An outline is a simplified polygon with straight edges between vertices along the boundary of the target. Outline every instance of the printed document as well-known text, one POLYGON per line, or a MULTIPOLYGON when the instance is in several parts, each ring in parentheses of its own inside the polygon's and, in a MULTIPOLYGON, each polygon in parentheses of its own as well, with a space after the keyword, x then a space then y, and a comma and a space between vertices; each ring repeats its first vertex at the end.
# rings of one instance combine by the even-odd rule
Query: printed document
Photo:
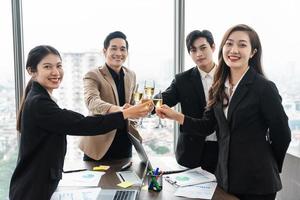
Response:
POLYGON ((200 167, 194 169, 188 170, 184 172, 174 174, 166 175, 164 176, 167 181, 174 185, 179 186, 185 186, 194 185, 202 183, 206 183, 216 181, 216 180, 215 176, 211 173, 205 170, 204 170, 200 167))
POLYGON ((98 186, 100 180, 102 175, 106 173, 105 172, 93 171, 81 171, 79 172, 67 173, 63 173, 61 181, 60 181, 58 186, 87 186, 91 187, 94 186, 98 186))
POLYGON ((174 194, 176 196, 184 197, 189 198, 193 198, 208 199, 212 199, 214 193, 217 186, 217 183, 215 182, 211 182, 207 183, 199 184, 196 185, 183 187, 179 187, 174 194))
POLYGON ((69 190, 55 191, 50 200, 97 200, 97 198, 101 190, 101 188, 89 188, 85 189, 69 190))

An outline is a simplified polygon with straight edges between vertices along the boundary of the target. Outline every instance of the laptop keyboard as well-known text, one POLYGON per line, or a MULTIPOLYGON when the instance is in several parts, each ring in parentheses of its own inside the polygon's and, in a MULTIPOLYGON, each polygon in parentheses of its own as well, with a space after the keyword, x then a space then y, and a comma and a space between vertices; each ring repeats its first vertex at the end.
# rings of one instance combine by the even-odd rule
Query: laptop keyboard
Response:
POLYGON ((115 193, 114 198, 113 200, 129 200, 133 199, 133 198, 135 191, 116 191, 116 195, 115 193))

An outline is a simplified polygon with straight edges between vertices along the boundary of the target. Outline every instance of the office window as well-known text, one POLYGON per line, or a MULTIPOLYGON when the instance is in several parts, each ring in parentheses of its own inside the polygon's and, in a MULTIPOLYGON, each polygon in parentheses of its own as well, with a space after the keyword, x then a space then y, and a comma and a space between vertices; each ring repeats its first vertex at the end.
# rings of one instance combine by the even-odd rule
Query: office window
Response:
POLYGON ((1 46, 0 51, 0 100, 0 167, 0 199, 8 199, 8 190, 11 176, 16 164, 17 150, 16 152, 17 146, 16 132, 15 125, 16 121, 15 98, 14 73, 14 66, 12 34, 11 0, 4 0, 0 2, 0 27, 1 31, 0 36, 0 42, 1 46))
MULTIPOLYGON (((105 38, 110 32, 118 30, 123 32, 127 35, 129 44, 129 55, 125 65, 136 72, 138 82, 140 87, 144 87, 144 81, 150 79, 155 79, 155 93, 165 89, 170 83, 173 77, 173 34, 174 8, 172 0, 162 1, 156 0, 150 1, 142 0, 132 0, 126 1, 118 0, 100 1, 96 0, 86 1, 81 0, 77 1, 65 0, 66 1, 53 0, 49 1, 27 0, 23 2, 24 34, 24 40, 25 54, 36 45, 47 44, 54 46, 62 53, 65 75, 61 87, 57 92, 56 96, 61 107, 68 108, 88 115, 83 99, 82 77, 87 71, 100 65, 104 64, 104 58, 102 54, 103 42, 105 38)), ((152 129, 158 122, 158 118, 153 117, 142 120, 146 127, 139 129, 143 135, 146 146, 149 152, 156 155, 164 155, 171 154, 173 150, 173 124, 170 120, 161 122, 167 127, 159 129, 152 129)), ((77 146, 77 140, 70 136, 68 139, 68 149, 72 149, 72 156, 68 150, 68 158, 69 157, 81 158, 81 153, 77 146)))
MULTIPOLYGON (((268 78, 275 82, 283 99, 283 104, 290 121, 289 121, 292 132, 292 140, 288 152, 296 156, 300 156, 300 94, 300 66, 299 55, 300 49, 300 29, 298 25, 300 2, 293 0, 281 0, 272 2, 272 3, 255 0, 245 4, 242 6, 239 0, 215 1, 204 1, 190 0, 186 2, 186 24, 185 31, 186 35, 191 31, 197 29, 201 30, 206 29, 210 30, 214 36, 217 49, 214 55, 215 61, 217 61, 218 48, 224 33, 230 27, 236 24, 244 23, 249 25, 255 29, 259 35, 262 43, 263 53, 263 64, 265 73, 268 78)), ((196 66, 195 65, 186 51, 185 62, 186 69, 196 66)))

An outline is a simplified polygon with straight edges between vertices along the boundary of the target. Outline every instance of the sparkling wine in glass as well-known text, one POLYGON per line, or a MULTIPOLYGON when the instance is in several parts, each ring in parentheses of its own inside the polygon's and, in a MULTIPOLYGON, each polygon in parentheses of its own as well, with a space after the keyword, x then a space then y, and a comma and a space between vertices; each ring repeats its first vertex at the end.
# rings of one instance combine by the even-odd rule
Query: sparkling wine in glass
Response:
POLYGON ((134 91, 133 97, 135 105, 136 104, 141 101, 142 97, 143 97, 143 93, 141 92, 136 91, 135 93, 134 91))
POLYGON ((151 99, 153 97, 154 93, 155 85, 155 81, 153 80, 146 80, 144 86, 144 91, 147 98, 147 99, 151 99))
POLYGON ((163 104, 163 100, 161 99, 154 98, 153 101, 154 104, 156 108, 158 108, 163 104))
POLYGON ((152 99, 143 99, 142 98, 141 103, 146 103, 147 102, 152 101, 152 99))
MULTIPOLYGON (((153 102, 156 108, 158 108, 163 104, 163 100, 161 91, 160 90, 159 94, 157 94, 153 100, 153 102)), ((158 118, 158 124, 153 128, 163 128, 165 127, 162 122, 161 118, 158 118)))
POLYGON ((156 108, 160 107, 163 103, 163 100, 161 91, 158 91, 160 92, 156 95, 155 96, 153 100, 153 102, 156 108))
POLYGON ((136 84, 133 94, 133 101, 134 105, 138 104, 141 100, 143 97, 143 92, 139 90, 139 84, 136 84))

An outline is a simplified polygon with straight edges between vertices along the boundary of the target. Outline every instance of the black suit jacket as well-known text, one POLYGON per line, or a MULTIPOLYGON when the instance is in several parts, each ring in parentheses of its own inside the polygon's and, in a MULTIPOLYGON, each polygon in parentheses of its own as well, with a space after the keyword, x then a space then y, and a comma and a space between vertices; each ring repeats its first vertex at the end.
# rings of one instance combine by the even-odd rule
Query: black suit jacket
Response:
MULTIPOLYGON (((184 114, 194 118, 202 118, 205 109, 206 101, 204 91, 201 79, 201 76, 196 66, 184 72, 177 74, 169 87, 162 94, 164 104, 166 104, 171 107, 175 106, 178 103, 180 103, 182 112, 184 114)), ((180 125, 180 134, 179 134, 176 148, 175 153, 178 163, 184 166, 192 168, 200 166, 206 166, 205 162, 212 163, 213 166, 207 168, 213 168, 213 170, 208 170, 214 173, 214 169, 217 162, 217 144, 214 145, 214 147, 206 150, 205 154, 211 154, 211 156, 204 156, 205 146, 205 136, 196 135, 192 135, 187 131, 183 130, 180 125)))
POLYGON ((116 128, 120 128, 124 125, 122 112, 110 114, 104 116, 86 117, 78 113, 64 109, 60 109, 56 103, 51 99, 47 91, 37 82, 33 82, 32 87, 26 99, 21 120, 21 140, 17 165, 11 179, 9 196, 11 200, 45 200, 49 199, 56 188, 58 183, 61 178, 66 148, 66 134, 73 135, 94 135, 104 133, 116 128))
POLYGON ((281 103, 281 98, 274 83, 267 80, 250 67, 240 82, 235 92, 232 97, 228 110, 227 118, 225 117, 223 107, 221 103, 217 103, 211 110, 207 111, 202 119, 197 119, 186 116, 184 120, 183 129, 188 130, 198 135, 207 135, 213 130, 216 123, 219 129, 217 136, 219 145, 219 157, 216 175, 218 183, 224 190, 237 194, 268 194, 277 192, 282 187, 279 175, 281 171, 284 158, 291 139, 291 135, 288 123, 288 118, 285 113, 281 103))

